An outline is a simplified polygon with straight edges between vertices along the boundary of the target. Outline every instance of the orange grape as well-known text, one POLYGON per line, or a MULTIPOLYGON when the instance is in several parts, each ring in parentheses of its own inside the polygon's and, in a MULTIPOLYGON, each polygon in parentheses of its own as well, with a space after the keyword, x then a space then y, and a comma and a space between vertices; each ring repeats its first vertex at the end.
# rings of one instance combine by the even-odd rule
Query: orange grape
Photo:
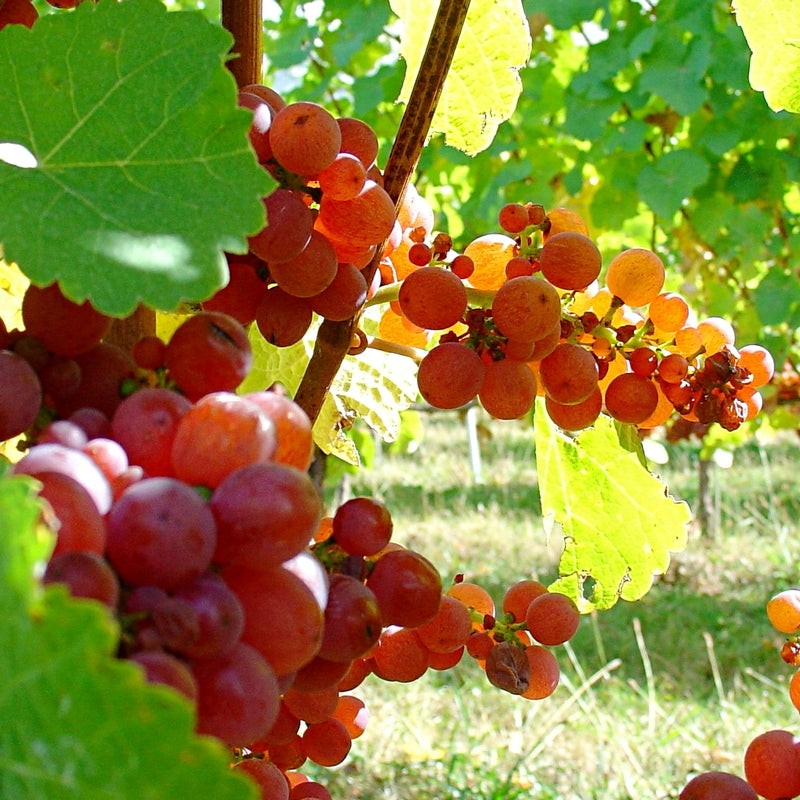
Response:
POLYGON ((767 617, 774 628, 782 633, 789 634, 797 632, 800 627, 800 589, 788 589, 775 594, 768 602, 766 608, 767 617))
POLYGON ((651 301, 649 308, 649 317, 656 329, 668 332, 675 332, 681 329, 687 322, 689 315, 689 307, 685 300, 676 293, 669 292, 660 294, 651 301))
POLYGON ((377 676, 383 680, 406 683, 415 681, 427 671, 429 664, 429 651, 418 635, 415 628, 391 626, 385 629, 372 655, 373 670, 377 676))
POLYGON ((418 326, 411 326, 406 318, 398 314, 391 308, 387 308, 379 320, 379 336, 385 340, 412 347, 424 348, 428 341, 429 334, 425 329, 418 326))
POLYGON ((688 372, 688 362, 686 358, 678 353, 673 353, 664 357, 658 365, 658 377, 662 380, 668 383, 678 383, 685 378, 688 372))
POLYGON ((697 328, 692 326, 688 326, 677 331, 675 335, 675 346, 679 354, 689 358, 695 355, 701 348, 702 342, 700 334, 697 328))
POLYGON ((493 361, 485 366, 484 378, 478 393, 478 397, 486 412, 497 419, 518 419, 528 412, 532 407, 537 394, 537 382, 535 376, 523 361, 506 358, 498 361, 493 361))
POLYGON ((594 392, 598 384, 598 370, 596 361, 590 352, 581 346, 567 342, 556 345, 554 350, 540 362, 539 373, 543 388, 547 396, 560 403, 569 405, 581 402, 594 392))
POLYGON ((647 305, 659 295, 663 288, 665 277, 665 269, 662 260, 652 251, 642 248, 631 248, 617 255, 609 264, 606 275, 606 283, 609 290, 626 304, 635 307, 647 305))
POLYGON ((474 261, 475 268, 469 279, 471 286, 480 290, 498 290, 505 281, 505 264, 516 255, 517 246, 513 239, 503 234, 486 234, 475 239, 466 246, 463 254, 470 257, 474 261))
POLYGON ((329 718, 324 721, 310 724, 302 735, 301 744, 302 751, 309 760, 320 766, 330 767, 339 764, 345 759, 351 748, 352 740, 345 726, 339 719, 329 718))
POLYGON ((546 586, 536 579, 525 579, 512 584, 506 591, 502 603, 502 609, 504 613, 513 615, 515 622, 520 622, 524 620, 528 608, 531 602, 548 591, 546 586))
POLYGON ((760 387, 768 383, 772 378, 774 374, 774 360, 770 352, 761 346, 752 344, 742 347, 739 351, 739 358, 738 365, 743 367, 751 373, 752 377, 751 387, 756 388, 760 387))
POLYGON ((354 739, 362 735, 366 728, 369 720, 370 714, 363 700, 352 695, 343 694, 339 697, 337 704, 332 716, 342 722, 351 738, 354 739))
POLYGON ((438 345, 428 352, 420 363, 417 377, 419 390, 425 400, 433 407, 443 409, 453 409, 464 405, 476 397, 482 384, 485 372, 485 367, 480 357, 474 350, 459 342, 446 342, 438 345))
POLYGON ((672 403, 663 392, 660 384, 657 381, 653 383, 656 387, 658 399, 656 407, 650 415, 639 423, 637 423, 637 427, 641 429, 652 429, 664 424, 673 414, 675 409, 672 403))
POLYGON ((565 231, 554 235, 550 235, 542 248, 539 258, 542 274, 554 286, 568 290, 583 290, 598 277, 602 264, 600 252, 594 242, 582 233, 571 231, 565 231))
POLYGON ((530 665, 530 676, 528 688, 520 695, 527 699, 543 699, 552 695, 558 685, 560 678, 560 670, 557 659, 550 650, 543 646, 534 644, 526 647, 524 651, 530 665))
POLYGON ((417 634, 424 645, 434 653, 449 653, 466 643, 472 631, 472 622, 468 609, 460 600, 450 595, 444 595, 437 613, 431 620, 416 628, 417 634))
POLYGON ((541 277, 533 276, 519 276, 504 283, 497 292, 492 304, 492 316, 499 331, 506 337, 515 339, 536 340, 544 336, 559 323, 561 312, 560 298, 553 286, 541 277))
POLYGON ((547 219, 550 224, 543 237, 545 242, 552 236, 562 232, 573 231, 580 233, 587 236, 589 232, 586 223, 578 213, 570 209, 561 207, 557 207, 550 210, 547 214, 547 219))
POLYGON ((658 403, 658 391, 653 381, 649 378, 632 373, 624 373, 614 378, 606 388, 604 395, 605 406, 609 414, 620 422, 637 424, 647 419, 655 410, 658 403))
POLYGON ((768 800, 783 800, 795 797, 800 794, 800 740, 787 730, 772 729, 758 735, 749 743, 744 756, 744 768, 746 779, 756 792, 768 800))
POLYGON ((735 333, 732 325, 727 321, 719 317, 710 317, 699 322, 697 328, 701 341, 701 345, 704 347, 707 354, 713 354, 719 352, 726 345, 733 346, 735 339, 735 333))
POLYGON ((730 773, 719 771, 709 771, 697 775, 686 784, 679 795, 679 800, 759 800, 755 790, 743 779, 730 773))
POLYGON ((576 404, 568 405, 555 402, 549 396, 545 398, 546 411, 551 420, 562 429, 568 431, 576 431, 581 430, 593 424, 597 419, 602 411, 603 399, 602 391, 598 386, 586 399, 576 404))
POLYGON ((534 639, 542 645, 553 646, 562 644, 572 638, 579 627, 581 616, 576 605, 572 599, 561 593, 548 591, 535 598, 526 609, 525 619, 528 631, 534 639))
POLYGON ((435 330, 442 330, 450 327, 460 320, 467 308, 467 292, 460 279, 449 270, 437 267, 420 267, 408 275, 403 281, 399 290, 398 301, 403 314, 413 323, 424 329, 435 330))
POLYGON ((510 203, 502 206, 498 214, 498 223, 507 233, 516 234, 522 232, 529 224, 528 210, 525 206, 519 203, 510 203))
POLYGON ((314 176, 331 164, 339 153, 342 138, 339 126, 333 115, 321 106, 312 102, 300 101, 287 105, 274 116, 269 132, 269 142, 276 160, 287 170, 303 176, 314 176))

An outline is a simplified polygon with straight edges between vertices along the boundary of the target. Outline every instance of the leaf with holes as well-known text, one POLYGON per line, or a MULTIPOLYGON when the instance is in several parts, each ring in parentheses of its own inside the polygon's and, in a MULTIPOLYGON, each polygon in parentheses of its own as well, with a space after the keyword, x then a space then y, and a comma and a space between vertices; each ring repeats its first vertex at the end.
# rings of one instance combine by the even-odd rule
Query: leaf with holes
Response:
POLYGON ((74 12, 42 16, 30 30, 16 24, 0 31, 0 191, 3 198, 0 238, 7 259, 16 261, 33 283, 44 284, 59 280, 66 294, 76 300, 90 299, 101 311, 122 317, 140 302, 169 311, 184 301, 208 298, 227 278, 223 251, 245 252, 247 236, 264 224, 262 197, 274 182, 258 164, 246 137, 250 113, 237 107, 235 82, 223 64, 232 37, 197 12, 168 12, 158 0, 82 3, 74 12))
POLYGON ((549 588, 565 593, 574 599, 583 612, 612 607, 619 598, 631 601, 641 599, 650 588, 655 575, 664 573, 669 564, 669 554, 685 547, 690 513, 685 503, 675 501, 666 493, 664 484, 648 471, 628 442, 622 445, 614 422, 604 415, 576 437, 567 436, 550 420, 542 402, 538 401, 534 419, 537 466, 543 513, 562 528, 565 548, 559 564, 559 579, 549 588))

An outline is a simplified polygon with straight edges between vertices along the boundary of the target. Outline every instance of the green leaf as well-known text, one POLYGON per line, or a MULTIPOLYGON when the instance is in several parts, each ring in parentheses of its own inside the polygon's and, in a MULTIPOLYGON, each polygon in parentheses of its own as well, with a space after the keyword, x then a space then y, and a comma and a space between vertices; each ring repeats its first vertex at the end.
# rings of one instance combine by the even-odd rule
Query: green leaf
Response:
POLYGON ((790 272, 773 267, 765 276, 753 292, 754 305, 763 326, 776 326, 788 321, 796 308, 800 299, 800 281, 790 272))
POLYGON ((131 312, 139 300, 158 309, 173 310, 184 300, 204 300, 223 284, 226 274, 223 251, 246 252, 246 237, 263 225, 264 211, 260 200, 273 182, 257 162, 246 137, 250 113, 236 106, 235 81, 223 65, 232 37, 198 12, 168 12, 158 0, 130 0, 123 2, 82 3, 73 13, 44 15, 31 30, 11 25, 0 33, 0 141, 27 148, 30 169, 0 161, 0 193, 3 197, 0 237, 7 259, 16 261, 31 280, 42 285, 58 279, 72 300, 90 299, 101 311, 120 316, 131 312))
POLYGON ((737 20, 744 33, 752 53, 749 76, 751 86, 757 91, 762 91, 769 106, 775 111, 786 110, 800 113, 800 14, 795 0, 734 0, 733 5, 737 20))
POLYGON ((71 599, 61 585, 42 592, 33 576, 35 564, 47 556, 52 542, 37 526, 40 510, 32 480, 20 476, 0 480, 0 609, 3 621, 0 640, 0 797, 21 800, 166 800, 207 796, 209 786, 214 786, 214 800, 254 800, 255 788, 230 771, 227 751, 214 739, 193 735, 194 715, 189 702, 170 689, 145 684, 140 668, 114 657, 119 631, 108 610, 93 601, 71 599))
POLYGON ((696 152, 684 149, 668 151, 655 162, 646 165, 640 172, 637 183, 642 200, 648 204, 653 211, 661 217, 670 218, 679 210, 684 200, 690 196, 695 189, 707 180, 710 170, 708 162, 696 152))
POLYGON ((633 601, 645 595, 652 585, 654 575, 664 573, 669 563, 669 553, 685 548, 690 513, 686 504, 676 502, 665 493, 665 486, 643 466, 640 455, 630 449, 630 438, 622 445, 613 421, 602 415, 593 426, 574 438, 568 437, 549 420, 543 405, 539 400, 534 418, 537 466, 543 513, 561 526, 564 538, 564 549, 559 566, 560 577, 551 588, 570 595, 583 611, 610 608, 620 598, 633 601))
MULTIPOLYGON (((519 72, 530 56, 531 40, 527 21, 520 0, 472 0, 459 43, 431 127, 431 134, 444 132, 446 143, 471 155, 486 149, 492 142, 500 124, 509 118, 515 109, 522 87, 519 72)), ((404 23, 400 52, 408 65, 400 99, 407 103, 425 50, 438 5, 434 0, 390 0, 391 8, 404 23)))

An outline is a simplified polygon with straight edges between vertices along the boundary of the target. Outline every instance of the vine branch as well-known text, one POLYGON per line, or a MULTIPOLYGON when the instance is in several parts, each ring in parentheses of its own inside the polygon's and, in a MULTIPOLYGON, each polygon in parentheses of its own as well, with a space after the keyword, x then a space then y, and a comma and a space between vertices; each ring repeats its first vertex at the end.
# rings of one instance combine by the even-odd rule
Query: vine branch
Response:
MULTIPOLYGON (((441 0, 422 61, 383 174, 384 187, 398 209, 420 157, 464 23, 470 0, 441 0)), ((316 419, 332 383, 353 340, 360 314, 356 314, 353 318, 341 322, 323 321, 319 329, 313 353, 294 399, 306 412, 312 421, 316 419)), ((370 264, 362 271, 370 286, 383 254, 385 242, 377 250, 370 264)))
POLYGON ((231 52, 232 57, 227 65, 236 80, 238 87, 262 83, 263 42, 262 0, 222 0, 221 14, 222 24, 233 36, 234 42, 231 52))

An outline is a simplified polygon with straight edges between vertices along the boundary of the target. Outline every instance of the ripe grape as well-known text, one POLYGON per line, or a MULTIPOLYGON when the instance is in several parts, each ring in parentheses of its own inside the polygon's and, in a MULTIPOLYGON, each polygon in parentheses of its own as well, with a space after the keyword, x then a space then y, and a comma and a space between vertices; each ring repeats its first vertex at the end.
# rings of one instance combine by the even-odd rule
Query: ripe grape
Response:
POLYGON ((709 317, 697 323, 697 330, 700 336, 701 344, 704 347, 707 354, 714 354, 722 350, 725 345, 732 346, 735 340, 735 333, 731 324, 727 321, 719 317, 709 317))
POLYGON ((286 103, 279 93, 270 87, 260 84, 248 84, 241 87, 240 91, 253 94, 265 101, 277 112, 284 108, 286 103))
POLYGON ((382 617, 378 602, 373 592, 358 579, 344 574, 333 574, 330 579, 329 597, 325 610, 325 628, 319 655, 327 660, 350 662, 365 655, 378 640, 382 629, 382 617))
POLYGON ((501 228, 508 233, 515 234, 522 232, 530 224, 527 207, 519 203, 509 203, 500 208, 498 215, 498 222, 501 228))
POLYGON ((382 550, 390 541, 393 529, 391 514, 382 502, 368 497, 355 497, 338 506, 333 518, 333 534, 337 543, 348 553, 354 555, 372 556, 382 550))
POLYGON ((467 292, 460 279, 448 269, 436 267, 420 267, 408 275, 403 281, 399 290, 398 301, 403 314, 414 324, 429 330, 441 330, 451 327, 461 319, 467 307, 467 292))
POLYGON ((363 188, 366 178, 366 169, 358 157, 346 152, 340 152, 331 164, 318 174, 317 179, 321 192, 331 198, 337 200, 349 200, 356 196, 363 188))
POLYGON ((287 105, 276 113, 269 131, 269 139, 273 154, 282 167, 289 171, 302 176, 315 176, 331 164, 339 152, 342 138, 339 126, 335 118, 320 105, 305 101, 299 101, 287 105))
POLYGON ((245 615, 245 627, 241 638, 261 653, 278 676, 289 675, 302 667, 318 654, 322 640, 324 616, 323 611, 313 593, 300 578, 282 567, 259 569, 236 565, 224 567, 222 577, 241 602, 245 615))
POLYGON ((602 262, 599 250, 592 240, 583 234, 575 231, 565 231, 560 233, 549 235, 541 251, 539 258, 542 274, 554 286, 568 290, 583 290, 597 278, 601 270, 602 262))
POLYGON ((290 559, 302 551, 310 541, 317 527, 322 510, 322 504, 317 489, 308 475, 296 468, 275 463, 255 463, 233 470, 214 490, 209 504, 217 524, 217 544, 214 556, 215 562, 224 563, 250 564, 254 566, 275 566, 290 559))
POLYGON ((128 488, 113 504, 107 518, 107 558, 124 581, 133 585, 152 585, 172 591, 197 578, 210 564, 216 543, 216 531, 214 518, 206 503, 193 488, 173 478, 155 477, 142 480, 128 488))
POLYGON ((535 640, 543 645, 552 646, 562 644, 572 638, 579 627, 581 616, 573 600, 565 595, 555 592, 546 592, 532 600, 526 611, 525 618, 528 630, 535 640))
POLYGON ((644 377, 648 377, 654 373, 658 363, 658 358, 655 352, 649 347, 639 347, 630 352, 629 361, 631 371, 636 374, 644 377))
POLYGON ((39 413, 42 401, 42 388, 35 371, 25 359, 11 351, 3 350, 0 353, 0 441, 11 439, 26 431, 34 422, 39 413))
POLYGON ((270 275, 280 288, 289 294, 297 297, 308 298, 318 294, 327 288, 336 276, 338 264, 336 253, 327 238, 314 229, 306 246, 298 255, 289 260, 270 264, 270 275))
POLYGON ((196 701, 197 695, 197 685, 190 668, 187 664, 175 656, 160 650, 138 651, 127 658, 130 661, 136 663, 143 669, 146 680, 150 683, 169 686, 179 692, 192 701, 196 701))
POLYGON ((143 369, 150 370, 158 369, 164 365, 164 357, 166 349, 166 343, 161 340, 158 336, 148 335, 141 338, 134 344, 131 351, 131 355, 137 366, 143 369))
POLYGON ((0 5, 0 30, 9 25, 16 24, 21 24, 30 29, 38 18, 38 12, 30 0, 6 0, 4 4, 0 5))
POLYGON ((400 627, 393 625, 384 630, 376 646, 372 652, 373 673, 383 680, 405 683, 412 682, 420 678, 429 668, 429 651, 420 639, 414 627, 400 627))
POLYGON ((272 150, 269 139, 269 131, 275 111, 271 104, 261 97, 253 93, 240 90, 237 96, 238 105, 253 111, 248 132, 249 141, 260 163, 268 162, 273 156, 272 150))
POLYGON ((307 246, 314 224, 314 216, 303 200, 300 194, 289 189, 277 188, 263 199, 267 222, 263 229, 248 239, 250 251, 267 263, 273 264, 296 257, 307 246))
POLYGON ((204 396, 188 410, 180 420, 172 442, 171 453, 174 474, 185 483, 215 488, 235 470, 248 465, 267 462, 274 456, 277 444, 274 424, 260 408, 243 397, 227 392, 215 392, 204 396))
POLYGON ((41 484, 39 496, 48 502, 57 520, 57 535, 53 555, 69 551, 82 551, 93 552, 101 555, 105 552, 106 536, 105 522, 89 494, 77 481, 67 475, 55 472, 42 472, 37 477, 41 484))
MULTIPOLYGON (((467 581, 463 581, 453 584, 447 591, 447 595, 457 598, 468 608, 474 609, 477 613, 483 616, 493 616, 495 612, 494 602, 488 592, 482 587, 477 584, 467 581)), ((474 622, 473 629, 477 625, 482 630, 482 625, 474 622)))
POLYGON ((608 385, 605 390, 604 397, 605 407, 609 414, 620 422, 636 424, 643 422, 654 412, 658 403, 658 393, 655 383, 649 378, 640 376, 632 372, 616 376, 608 385))
POLYGON ((498 290, 505 281, 505 264, 516 255, 517 245, 513 239, 503 234, 486 234, 478 237, 468 244, 464 250, 464 254, 472 259, 475 268, 469 279, 470 284, 476 289, 485 290, 498 290))
POLYGON ((609 290, 626 304, 635 307, 647 305, 657 297, 662 290, 665 278, 664 264, 656 254, 643 248, 631 248, 620 253, 609 263, 606 274, 606 284, 609 290))
POLYGON ((755 790, 743 779, 730 773, 719 771, 709 771, 697 775, 686 784, 679 795, 679 800, 759 800, 755 790))
POLYGON ((335 276, 327 288, 315 296, 309 299, 310 308, 316 313, 325 318, 334 321, 342 321, 353 317, 363 305, 367 298, 367 285, 363 275, 352 263, 339 263, 335 276))
POLYGON ((546 243, 549 238, 556 235, 561 232, 572 231, 588 236, 589 232, 586 224, 582 217, 576 212, 570 209, 560 207, 556 207, 547 212, 547 219, 548 225, 544 232, 544 239, 546 243))
POLYGON ((752 376, 752 380, 751 387, 756 388, 766 385, 772 378, 775 370, 773 357, 769 351, 758 345, 746 345, 739 349, 739 356, 738 365, 748 370, 752 376))
POLYGON ((336 707, 333 712, 332 717, 339 720, 345 727, 352 740, 357 738, 363 734, 366 729, 370 715, 368 710, 363 700, 352 695, 339 695, 336 707))
POLYGON ((333 661, 317 655, 295 673, 292 683, 292 687, 305 692, 315 692, 332 687, 336 687, 349 671, 353 661, 333 661))
POLYGON ((427 622, 416 628, 417 634, 424 645, 434 653, 450 653, 465 644, 472 632, 472 621, 469 611, 461 601, 450 595, 444 595, 441 599, 441 604, 435 616, 427 622))
POLYGON ((89 440, 84 430, 79 426, 68 420, 57 419, 47 424, 38 436, 37 444, 46 443, 57 443, 73 449, 82 450, 89 440))
POLYGON ((273 457, 276 462, 302 470, 307 471, 313 458, 314 446, 311 421, 303 409, 279 388, 274 390, 250 392, 242 396, 263 410, 275 425, 277 440, 277 448, 273 457))
POLYGON ((528 607, 533 600, 548 591, 546 586, 537 580, 533 579, 525 579, 512 584, 505 592, 502 603, 502 610, 504 614, 512 614, 514 622, 520 622, 524 620, 528 607))
POLYGON ((271 667, 256 650, 244 643, 238 643, 229 654, 216 659, 201 660, 194 663, 192 669, 197 685, 198 694, 197 707, 197 733, 214 735, 230 747, 242 747, 266 734, 277 717, 280 700, 278 682, 271 667))
POLYGON ((338 690, 333 686, 320 691, 311 692, 299 690, 293 686, 284 692, 282 703, 295 717, 306 723, 314 723, 321 722, 331 717, 336 707, 338 700, 338 690))
POLYGON ((579 403, 587 399, 597 388, 599 375, 596 361, 589 351, 577 344, 566 342, 557 345, 550 354, 540 361, 539 374, 542 387, 547 395, 557 402, 567 405, 579 403))
POLYGON ((376 596, 384 624, 414 627, 422 624, 432 618, 438 610, 441 599, 441 577, 432 563, 419 553, 406 549, 386 551, 375 563, 366 584, 376 596))
POLYGON ((111 318, 95 309, 88 301, 79 304, 67 298, 56 283, 41 288, 30 283, 23 297, 21 310, 26 332, 40 341, 51 353, 71 357, 88 351, 101 341, 110 328, 111 318))
POLYGON ((550 650, 543 646, 537 645, 530 645, 523 649, 530 666, 530 676, 528 688, 521 695, 527 699, 543 699, 552 695, 558 685, 560 678, 560 670, 557 659, 550 650))
POLYGON ((175 331, 169 341, 165 352, 165 364, 171 378, 192 402, 211 392, 232 391, 246 378, 252 364, 252 352, 246 331, 236 320, 218 312, 198 312, 184 321, 175 331))
POLYGON ((331 718, 322 722, 309 724, 302 736, 301 748, 307 758, 316 764, 322 766, 331 767, 341 763, 345 759, 351 748, 352 741, 343 723, 336 719, 331 718))
POLYGON ((417 378, 419 389, 422 396, 431 406, 441 409, 453 409, 464 405, 476 397, 484 378, 485 368, 480 356, 472 349, 458 342, 446 342, 438 345, 428 352, 420 363, 417 378))
POLYGON ((312 322, 313 314, 308 299, 292 296, 276 285, 271 287, 262 295, 256 311, 255 322, 265 341, 278 347, 288 347, 302 340, 312 322))
POLYGON ((657 295, 650 303, 649 310, 649 317, 656 329, 667 332, 676 332, 685 326, 689 316, 689 307, 685 300, 676 293, 669 292, 657 295))
POLYGON ((603 403, 603 395, 599 385, 586 399, 578 403, 569 405, 558 403, 548 396, 545 397, 545 405, 547 413, 551 420, 565 431, 579 431, 593 424, 601 414, 603 403))
POLYGON ((100 515, 105 515, 110 509, 112 502, 111 488, 103 473, 91 459, 81 451, 55 443, 41 443, 29 448, 25 455, 12 467, 12 474, 26 474, 36 477, 40 474, 53 472, 63 474, 73 479, 88 493, 100 515))
POLYGON ((518 419, 530 411, 537 395, 537 379, 525 362, 508 358, 488 363, 485 368, 484 377, 479 390, 478 397, 485 411, 496 419, 518 419))
POLYGON ((231 767, 235 771, 250 776, 259 788, 261 800, 289 800, 289 785, 283 772, 272 762, 266 759, 250 757, 236 763, 231 767))
POLYGON ((686 358, 678 353, 671 353, 663 358, 658 365, 658 376, 661 380, 671 384, 676 384, 683 380, 688 373, 689 364, 686 358))
POLYGON ((120 589, 118 579, 114 571, 105 559, 99 554, 91 552, 68 551, 52 556, 48 562, 42 580, 43 584, 64 583, 73 597, 97 600, 111 608, 115 608, 118 602, 120 589))
POLYGON ((747 781, 758 794, 769 800, 787 800, 800 794, 800 740, 789 731, 774 729, 756 735, 746 749, 744 757, 744 770, 747 781))
POLYGON ((788 589, 777 593, 768 602, 766 608, 767 617, 774 628, 782 633, 791 634, 800 630, 800 589, 788 589))
POLYGON ((355 155, 361 162, 366 170, 370 169, 376 161, 379 149, 378 139, 372 128, 361 120, 349 117, 341 117, 336 120, 340 130, 341 139, 340 152, 355 155))
POLYGON ((492 316, 499 331, 509 339, 538 340, 554 329, 560 320, 561 308, 559 295, 550 283, 537 276, 522 276, 506 281, 499 289, 492 303, 492 316))
POLYGON ((135 392, 119 404, 111 421, 111 435, 125 450, 131 463, 141 466, 151 477, 172 475, 171 449, 178 423, 193 405, 184 396, 170 390, 152 387, 135 392))
POLYGON ((361 192, 350 200, 338 201, 324 197, 320 203, 318 221, 324 233, 333 239, 343 241, 352 247, 366 247, 383 242, 390 234, 394 225, 395 217, 394 203, 384 189, 372 180, 367 180, 361 192))
MULTIPOLYGON (((229 278, 228 283, 207 300, 202 302, 201 306, 204 311, 214 311, 223 313, 233 318, 242 326, 247 326, 255 320, 257 308, 266 288, 264 282, 250 263, 243 261, 228 261, 229 278)), ((154 368, 160 366, 162 362, 158 362, 148 368, 154 368)), ((134 352, 134 358, 140 366, 145 366, 139 361, 134 352)))

